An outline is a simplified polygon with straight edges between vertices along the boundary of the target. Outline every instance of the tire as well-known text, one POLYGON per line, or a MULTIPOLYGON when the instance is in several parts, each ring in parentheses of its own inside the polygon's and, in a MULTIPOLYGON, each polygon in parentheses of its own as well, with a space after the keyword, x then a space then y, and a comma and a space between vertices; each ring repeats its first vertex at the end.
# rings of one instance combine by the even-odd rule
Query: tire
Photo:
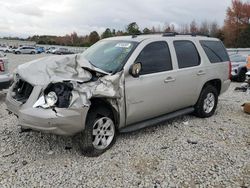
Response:
POLYGON ((210 85, 206 85, 202 90, 199 98, 195 106, 194 116, 195 115, 201 118, 206 118, 211 117, 214 113, 217 107, 218 99, 218 92, 216 88, 214 86, 210 85))
POLYGON ((239 82, 244 82, 246 79, 246 71, 242 69, 239 74, 237 80, 239 82))
POLYGON ((31 54, 35 54, 34 50, 33 52, 32 50, 31 54))
POLYGON ((82 152, 85 156, 94 157, 96 157, 102 154, 107 150, 112 147, 112 146, 115 142, 116 138, 116 130, 114 122, 113 114, 112 114, 111 110, 108 109, 103 107, 98 107, 94 109, 90 109, 90 110, 87 117, 85 126, 85 130, 80 133, 79 136, 79 145, 82 152), (106 124, 107 127, 105 127, 105 122, 106 124), (106 140, 106 144, 105 146, 105 142, 106 140))

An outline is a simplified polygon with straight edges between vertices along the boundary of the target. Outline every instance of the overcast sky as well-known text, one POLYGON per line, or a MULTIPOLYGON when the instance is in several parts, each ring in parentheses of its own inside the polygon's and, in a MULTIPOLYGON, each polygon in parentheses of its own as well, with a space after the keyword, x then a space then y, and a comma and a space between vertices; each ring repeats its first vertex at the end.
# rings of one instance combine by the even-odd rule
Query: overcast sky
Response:
POLYGON ((211 0, 207 1, 197 0, 122 0, 124 1, 116 0, 46 0, 0 0, 0 37, 7 36, 18 36, 25 37, 37 34, 64 35, 76 31, 78 34, 83 35, 87 34, 91 31, 95 30, 101 33, 106 27, 125 30, 124 29, 127 24, 134 21, 137 22, 141 29, 145 27, 162 26, 166 23, 173 23, 179 25, 191 22, 194 18, 198 23, 203 20, 212 21, 216 20, 221 26, 224 20, 227 7, 231 5, 231 0, 211 0))

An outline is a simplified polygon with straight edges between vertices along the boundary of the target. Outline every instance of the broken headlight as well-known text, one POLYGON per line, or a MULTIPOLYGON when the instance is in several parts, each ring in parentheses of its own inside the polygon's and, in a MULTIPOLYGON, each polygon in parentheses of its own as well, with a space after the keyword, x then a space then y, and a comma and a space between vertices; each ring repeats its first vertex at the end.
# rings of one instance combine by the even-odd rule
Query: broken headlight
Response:
POLYGON ((46 96, 45 94, 45 100, 46 104, 50 107, 54 106, 57 102, 58 100, 57 94, 54 92, 53 91, 49 92, 46 96))
POLYGON ((45 89, 44 94, 45 98, 45 102, 46 102, 48 106, 55 106, 59 108, 65 108, 69 107, 72 96, 73 85, 71 83, 67 82, 63 82, 59 83, 55 83, 49 84, 49 86, 45 89))
POLYGON ((73 86, 71 83, 67 82, 63 82, 59 83, 55 83, 49 84, 49 86, 45 89, 43 94, 36 102, 33 106, 34 108, 38 107, 47 108, 53 107, 64 108, 68 108, 71 102, 73 86))

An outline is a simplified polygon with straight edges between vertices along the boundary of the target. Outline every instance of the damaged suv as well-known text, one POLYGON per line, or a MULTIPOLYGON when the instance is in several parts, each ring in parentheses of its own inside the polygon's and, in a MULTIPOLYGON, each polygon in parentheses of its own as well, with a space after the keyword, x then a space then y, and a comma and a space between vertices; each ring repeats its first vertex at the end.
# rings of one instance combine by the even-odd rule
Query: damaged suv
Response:
POLYGON ((162 35, 149 35, 117 37, 101 40, 81 54, 64 56, 52 56, 30 62, 19 66, 15 72, 14 81, 7 95, 6 102, 9 111, 13 112, 18 118, 20 126, 24 129, 29 129, 62 135, 78 135, 80 147, 86 156, 98 156, 111 147, 115 140, 117 132, 128 132, 138 130, 181 115, 192 113, 199 117, 204 118, 212 116, 216 109, 219 95, 227 90, 230 84, 231 67, 228 55, 221 41, 217 39, 202 36, 170 34, 162 35))

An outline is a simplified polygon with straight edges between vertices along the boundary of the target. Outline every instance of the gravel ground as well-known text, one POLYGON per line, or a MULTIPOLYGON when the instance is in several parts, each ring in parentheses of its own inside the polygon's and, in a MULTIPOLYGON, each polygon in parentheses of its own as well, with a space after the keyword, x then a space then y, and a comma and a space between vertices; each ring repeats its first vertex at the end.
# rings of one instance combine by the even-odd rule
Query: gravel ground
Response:
MULTIPOLYGON (((250 96, 243 93, 232 91, 239 83, 232 83, 229 90, 220 97, 218 108, 214 116, 207 119, 200 119, 190 115, 178 118, 160 125, 132 133, 119 135, 116 144, 107 152, 96 158, 89 158, 82 156, 73 138, 51 135, 35 132, 28 132, 20 133, 16 117, 6 112, 5 97, 5 92, 0 92, 0 117, 1 121, 0 130, 0 187, 98 187, 243 187, 250 187, 250 116, 242 112, 241 105, 245 102, 250 100, 250 96)), ((17 65, 12 62, 23 62, 22 58, 32 57, 15 56, 16 60, 10 59, 12 69, 17 65)))

